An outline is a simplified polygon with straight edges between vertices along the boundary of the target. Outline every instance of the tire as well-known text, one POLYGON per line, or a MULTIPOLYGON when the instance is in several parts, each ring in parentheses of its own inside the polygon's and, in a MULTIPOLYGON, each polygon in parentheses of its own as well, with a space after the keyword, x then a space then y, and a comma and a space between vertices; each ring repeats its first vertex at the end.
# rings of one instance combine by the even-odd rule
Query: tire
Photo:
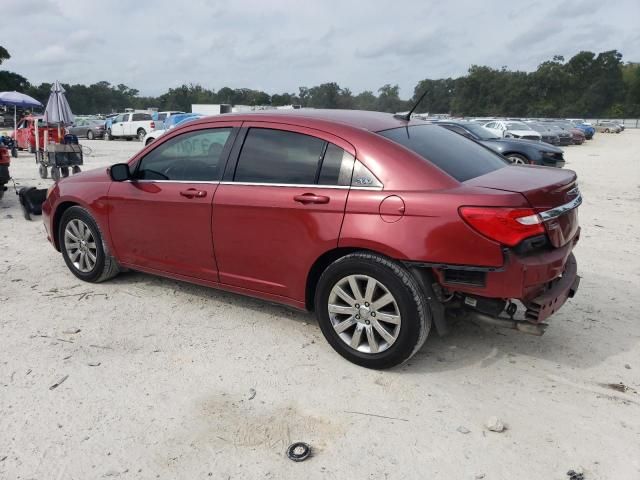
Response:
POLYGON ((142 142, 143 141, 145 136, 146 136, 146 131, 142 128, 141 128, 137 130, 137 136, 138 140, 142 142))
POLYGON ((35 147, 30 144, 29 143, 28 150, 27 148, 28 152, 28 153, 32 154, 35 153, 35 147))
POLYGON ((145 146, 147 146, 151 144, 156 139, 152 138, 150 138, 145 142, 145 146))
POLYGON ((414 276, 400 264, 377 254, 361 252, 350 254, 337 260, 327 267, 319 279, 314 301, 317 318, 323 334, 331 346, 346 359, 363 367, 375 369, 386 369, 402 364, 411 358, 423 345, 431 328, 431 312, 426 298, 414 276), (348 296, 350 303, 335 293, 339 285, 348 296), (391 301, 375 307, 387 295, 391 296, 391 301), (373 279, 376 289, 369 293, 367 288, 373 279), (351 286, 354 278, 359 291, 356 295, 351 286), (380 326, 386 331, 386 337, 380 334, 380 326), (337 332, 336 325, 347 326, 337 332), (334 311, 329 313, 331 303, 334 311), (370 335, 374 341, 372 345, 370 335))
POLYGON ((40 178, 45 179, 48 177, 48 171, 47 167, 41 164, 39 166, 39 172, 40 178))
POLYGON ((81 168, 78 166, 76 165, 72 167, 72 173, 73 175, 77 174, 81 172, 81 168))
POLYGON ((65 178, 69 176, 69 168, 67 167, 62 167, 61 170, 61 175, 64 179, 65 178))
POLYGON ((87 139, 89 140, 93 140, 94 138, 94 134, 92 130, 88 130, 87 135, 87 139))
POLYGON ((13 158, 17 158, 18 156, 18 149, 15 147, 14 146, 11 150, 11 155, 13 158))
POLYGON ((512 153, 506 155, 507 159, 513 164, 520 165, 527 164, 531 164, 530 160, 524 156, 519 154, 512 153))
POLYGON ((55 181, 53 182, 58 182, 60 179, 60 168, 58 167, 51 167, 51 178, 55 181))
POLYGON ((58 232, 58 240, 63 257, 67 266, 75 276, 82 280, 93 283, 103 282, 117 275, 120 270, 115 258, 111 256, 105 243, 100 229, 95 221, 88 211, 81 207, 75 206, 66 210, 61 219, 58 232), (84 245, 74 241, 73 237, 84 240, 84 245), (82 245, 75 249, 74 245, 82 245))
POLYGON ((610 133, 609 129, 605 129, 604 132, 605 133, 610 133))

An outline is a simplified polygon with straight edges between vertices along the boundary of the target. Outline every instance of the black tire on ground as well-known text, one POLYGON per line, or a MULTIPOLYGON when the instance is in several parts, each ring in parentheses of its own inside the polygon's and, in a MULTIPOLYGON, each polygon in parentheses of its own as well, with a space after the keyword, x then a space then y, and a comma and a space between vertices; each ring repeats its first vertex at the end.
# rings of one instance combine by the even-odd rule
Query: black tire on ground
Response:
POLYGON ((51 167, 51 178, 56 182, 60 180, 60 168, 58 167, 51 167))
POLYGON ((4 184, 0 184, 0 199, 2 199, 4 195, 5 191, 5 187, 6 188, 4 184))
POLYGON ((18 149, 15 147, 14 146, 11 150, 11 155, 13 158, 17 158, 18 156, 18 149))
POLYGON ((73 175, 77 174, 81 172, 81 168, 78 166, 76 165, 72 167, 72 173, 73 175))
POLYGON ((137 137, 139 141, 143 141, 145 136, 146 136, 146 131, 142 128, 141 128, 137 130, 137 137))
POLYGON ((145 144, 145 146, 150 145, 152 142, 153 144, 154 138, 151 138, 147 139, 147 140, 145 144))
POLYGON ((62 167, 61 170, 61 176, 64 178, 69 176, 69 168, 67 167, 62 167))
POLYGON ((340 258, 327 267, 319 279, 314 299, 316 315, 321 329, 329 344, 342 356, 352 362, 367 368, 384 369, 396 366, 409 360, 423 345, 431 328, 432 316, 428 301, 415 277, 401 264, 378 254, 359 252, 340 258), (348 345, 334 329, 328 309, 329 299, 334 286, 349 275, 366 275, 383 284, 396 301, 401 320, 400 329, 394 343, 381 353, 368 353, 357 350, 348 345))
POLYGON ((511 153, 506 155, 506 156, 512 164, 531 164, 531 162, 528 158, 523 155, 519 154, 511 153))
POLYGON ((87 135, 87 139, 89 140, 93 140, 94 138, 94 134, 92 130, 88 130, 87 135))
POLYGON ((115 258, 111 256, 105 243, 104 242, 101 230, 89 212, 83 208, 78 206, 74 206, 66 210, 63 215, 60 222, 58 232, 58 240, 63 257, 67 266, 76 277, 87 282, 97 283, 105 281, 117 275, 120 270, 115 258), (73 263, 65 247, 65 230, 68 224, 74 219, 78 219, 88 226, 96 246, 96 261, 94 266, 89 272, 81 272, 73 263))
POLYGON ((40 178, 45 179, 48 177, 48 171, 47 167, 41 164, 39 166, 39 172, 40 178))
POLYGON ((35 153, 35 147, 34 147, 30 144, 29 143, 28 149, 28 153, 32 154, 35 153))

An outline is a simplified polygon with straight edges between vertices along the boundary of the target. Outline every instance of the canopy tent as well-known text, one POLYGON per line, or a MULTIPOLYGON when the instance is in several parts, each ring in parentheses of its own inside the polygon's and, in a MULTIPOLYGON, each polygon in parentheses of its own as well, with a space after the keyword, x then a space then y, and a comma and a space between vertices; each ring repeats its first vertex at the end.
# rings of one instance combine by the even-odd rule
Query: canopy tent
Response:
POLYGON ((17 117, 16 115, 17 107, 29 108, 42 107, 42 104, 37 100, 25 94, 14 91, 8 91, 6 92, 0 92, 0 105, 14 106, 14 138, 17 130, 17 117))

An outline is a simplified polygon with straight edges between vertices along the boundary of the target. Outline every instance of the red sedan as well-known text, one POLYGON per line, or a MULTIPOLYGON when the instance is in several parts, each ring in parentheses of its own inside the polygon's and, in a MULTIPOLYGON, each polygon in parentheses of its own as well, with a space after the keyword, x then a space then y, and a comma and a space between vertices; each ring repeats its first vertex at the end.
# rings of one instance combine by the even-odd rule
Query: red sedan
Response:
POLYGON ((49 240, 62 254, 69 269, 79 278, 93 283, 109 279, 126 268, 237 292, 316 312, 321 330, 332 347, 349 360, 369 368, 387 368, 408 360, 422 345, 431 329, 446 333, 450 315, 464 315, 533 333, 542 333, 544 321, 576 291, 579 279, 572 250, 579 237, 577 210, 581 200, 573 171, 533 166, 512 166, 502 157, 475 142, 440 127, 381 113, 354 111, 297 110, 285 113, 230 114, 191 121, 161 137, 127 162, 65 178, 51 188, 42 209, 49 240))

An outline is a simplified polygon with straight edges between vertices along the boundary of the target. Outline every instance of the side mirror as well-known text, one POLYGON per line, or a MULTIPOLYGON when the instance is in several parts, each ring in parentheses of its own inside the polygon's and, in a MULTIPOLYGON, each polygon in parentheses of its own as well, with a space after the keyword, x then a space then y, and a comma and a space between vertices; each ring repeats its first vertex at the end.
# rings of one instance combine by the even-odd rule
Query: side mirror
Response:
POLYGON ((111 166, 109 171, 111 179, 116 182, 121 182, 127 180, 131 178, 131 174, 128 163, 119 163, 111 166))

